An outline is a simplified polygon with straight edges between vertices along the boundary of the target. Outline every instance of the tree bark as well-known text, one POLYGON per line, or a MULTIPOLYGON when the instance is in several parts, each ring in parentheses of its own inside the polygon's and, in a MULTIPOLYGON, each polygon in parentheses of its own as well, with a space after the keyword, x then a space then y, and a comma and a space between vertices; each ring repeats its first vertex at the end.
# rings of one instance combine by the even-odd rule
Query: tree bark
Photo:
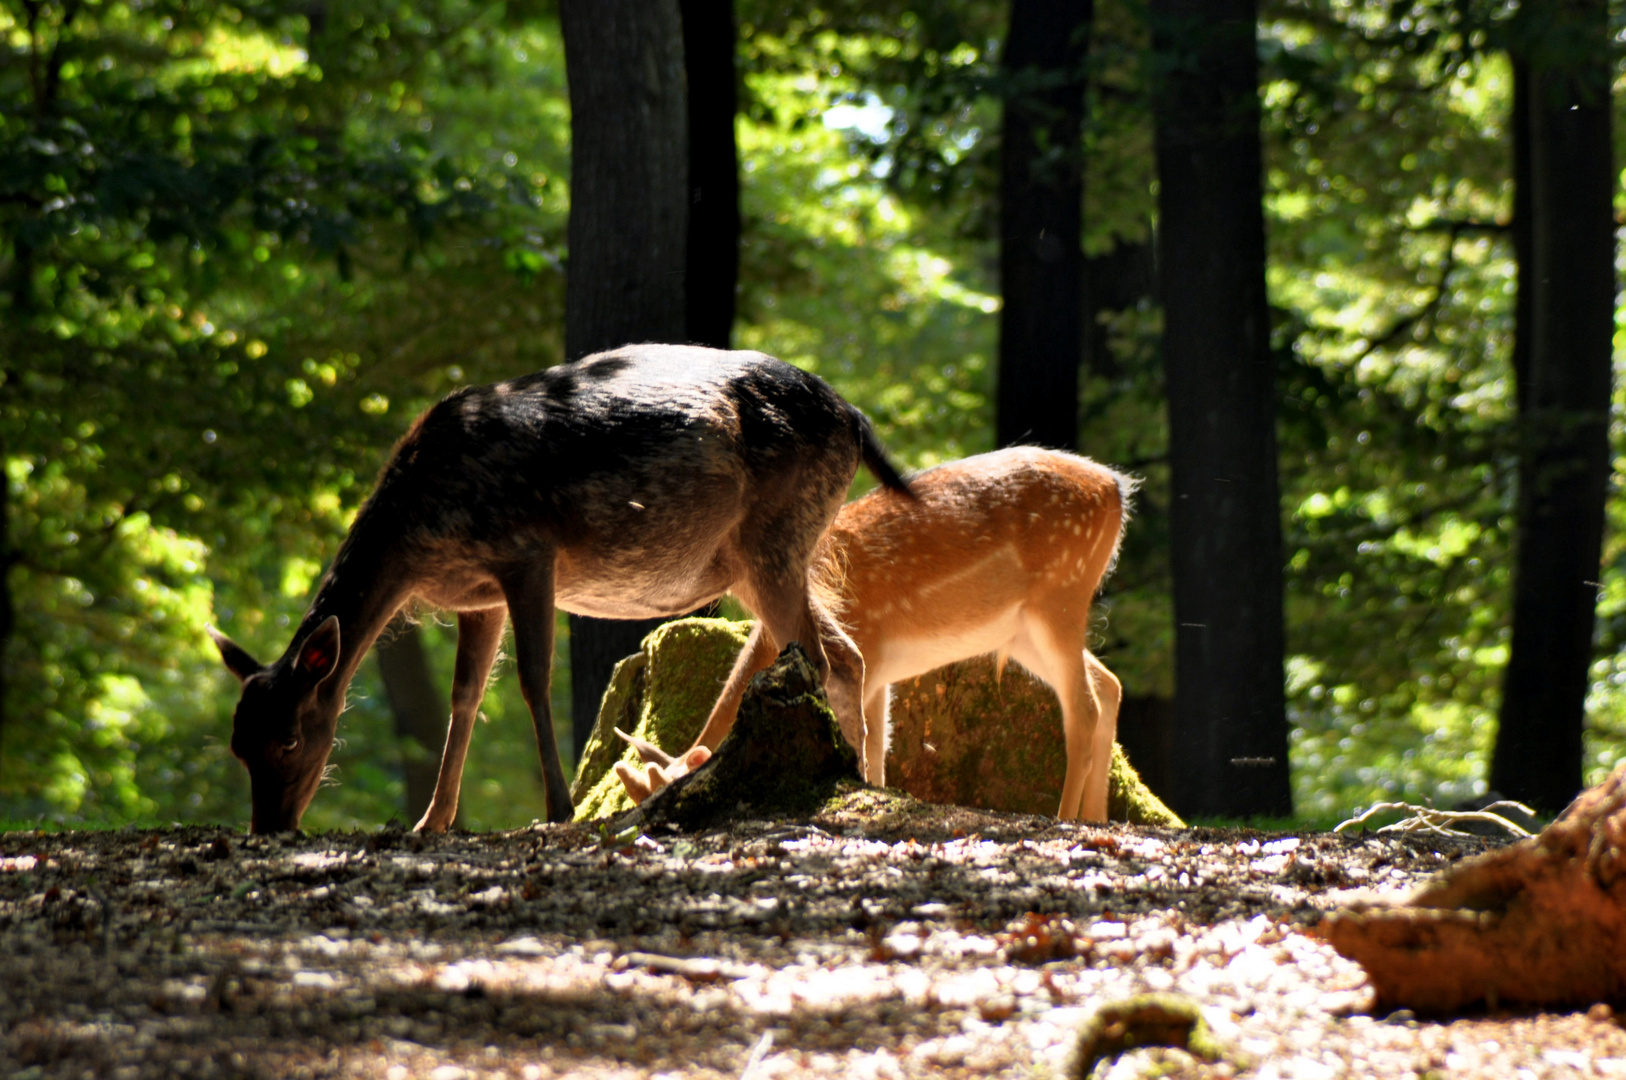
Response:
POLYGON ((730 348, 735 310, 741 222, 739 207, 739 170, 735 125, 737 109, 736 32, 732 0, 680 0, 688 97, 689 222, 686 255, 686 333, 689 342, 723 349, 730 348))
POLYGON ((1266 294, 1254 0, 1153 0, 1153 46, 1161 75, 1154 99, 1159 191, 1158 270, 1165 320, 1163 341, 1170 445, 1172 562, 1176 622, 1176 783, 1169 791, 1179 813, 1239 816, 1291 813, 1283 671, 1283 592, 1273 373, 1266 294))
POLYGON ((404 814, 407 823, 416 823, 426 811, 434 793, 440 757, 448 726, 447 698, 435 686, 418 624, 400 618, 379 640, 374 649, 387 700, 394 717, 396 734, 400 748, 405 786, 404 814))
POLYGON ((1528 382, 1521 395, 1519 484, 1512 641, 1489 783, 1498 791, 1552 813, 1564 807, 1581 788, 1584 727, 1610 459, 1608 435, 1616 280, 1609 87, 1611 75, 1607 10, 1604 0, 1549 0, 1526 6, 1529 123, 1531 235, 1530 264, 1520 267, 1520 291, 1530 290, 1528 382))
MULTIPOLYGON (((688 143, 682 24, 676 0, 560 0, 560 10, 572 112, 572 202, 568 233, 569 257, 566 296, 566 351, 568 360, 632 342, 681 341, 686 337, 685 274, 689 192, 687 173, 688 143)), ((570 617, 573 732, 578 753, 586 743, 614 662, 637 650, 643 635, 661 620, 610 621, 570 617)))
POLYGON ((1093 7, 1091 0, 1013 0, 1003 63, 1006 85, 1001 156, 1000 218, 1000 267, 1002 298, 997 382, 996 439, 999 445, 1034 444, 1069 450, 1077 449, 1083 255, 1081 241, 1083 181, 1081 150, 1087 47, 1093 7))

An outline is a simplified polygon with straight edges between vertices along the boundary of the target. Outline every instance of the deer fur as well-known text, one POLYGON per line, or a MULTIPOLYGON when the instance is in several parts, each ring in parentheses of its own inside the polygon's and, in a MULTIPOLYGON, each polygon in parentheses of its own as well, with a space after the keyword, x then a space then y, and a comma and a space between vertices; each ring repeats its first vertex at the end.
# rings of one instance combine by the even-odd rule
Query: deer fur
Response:
MULTIPOLYGON (((816 589, 864 656, 862 743, 855 742, 867 781, 884 784, 890 684, 969 657, 995 652, 1000 667, 1012 658, 1056 690, 1061 704, 1067 765, 1058 818, 1105 821, 1108 772, 1122 694, 1120 681, 1087 649, 1089 607, 1114 562, 1135 481, 1078 455, 1035 448, 1011 448, 939 466, 910 477, 911 499, 880 489, 843 507, 817 547, 812 569, 816 589)), ((725 692, 692 749, 675 758, 642 740, 623 735, 645 761, 644 771, 619 762, 615 771, 636 801, 705 761, 731 726, 739 703, 725 692)), ((751 660, 734 671, 757 670, 771 662, 774 647, 758 627, 743 648, 751 660)))
POLYGON ((550 821, 568 820, 572 811, 548 704, 555 606, 581 615, 632 619, 687 613, 730 592, 758 616, 765 640, 803 643, 855 737, 861 739, 862 656, 809 588, 807 569, 819 537, 838 509, 861 460, 887 485, 905 489, 862 414, 818 378, 763 354, 666 345, 635 345, 506 382, 455 392, 423 414, 395 448, 282 657, 266 666, 211 628, 224 662, 243 684, 230 746, 250 771, 253 832, 296 829, 324 773, 348 685, 365 652, 398 609, 416 601, 457 613, 459 631, 450 723, 433 800, 417 828, 443 831, 454 819, 469 736, 507 619, 512 622, 516 666, 535 729, 550 821))

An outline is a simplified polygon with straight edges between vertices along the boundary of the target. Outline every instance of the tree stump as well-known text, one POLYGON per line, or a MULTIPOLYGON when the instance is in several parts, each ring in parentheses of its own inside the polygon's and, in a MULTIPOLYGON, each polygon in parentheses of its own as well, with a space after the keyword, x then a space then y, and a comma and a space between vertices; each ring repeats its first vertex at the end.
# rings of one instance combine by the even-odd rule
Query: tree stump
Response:
POLYGON ((1626 766, 1622 766, 1601 785, 1582 794, 1560 818, 1534 838, 1459 863, 1423 887, 1406 906, 1360 906, 1332 914, 1319 925, 1318 932, 1342 954, 1363 964, 1374 986, 1380 1011, 1403 1006, 1419 1011, 1444 1012, 1481 1002, 1492 1008, 1507 1004, 1550 1006, 1579 1005, 1626 998, 1626 766))

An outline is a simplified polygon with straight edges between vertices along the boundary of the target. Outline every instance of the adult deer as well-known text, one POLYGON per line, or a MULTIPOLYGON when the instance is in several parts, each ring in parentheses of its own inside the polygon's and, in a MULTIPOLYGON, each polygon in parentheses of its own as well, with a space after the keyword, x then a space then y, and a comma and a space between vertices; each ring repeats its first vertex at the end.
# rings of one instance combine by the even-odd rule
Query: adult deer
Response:
MULTIPOLYGON (((1015 660, 1055 689, 1061 702, 1067 762, 1058 818, 1104 821, 1107 807, 1107 774, 1121 699, 1121 683, 1087 648, 1088 615, 1093 598, 1116 557, 1134 480, 1077 455, 1033 448, 1011 448, 942 465, 909 478, 913 499, 880 489, 843 507, 816 550, 812 571, 817 588, 864 656, 862 757, 866 780, 884 783, 890 685, 952 662, 989 653, 1015 660)), ((636 800, 704 762, 732 725, 739 702, 725 693, 691 750, 674 758, 641 739, 626 738, 646 761, 644 772, 618 762, 616 772, 636 800)), ((743 649, 753 660, 734 669, 759 670, 772 660, 775 646, 758 625, 743 649)))
POLYGON ((862 461, 889 487, 906 490, 861 413, 814 376, 763 354, 638 344, 518 379, 455 392, 423 414, 395 448, 281 659, 262 666, 228 638, 210 630, 227 666, 243 682, 230 746, 250 771, 253 832, 296 829, 323 775, 349 682, 367 649, 397 610, 415 599, 457 613, 459 631, 450 723, 433 800, 417 828, 441 831, 453 821, 470 733, 508 615, 513 627, 516 664, 535 728, 550 821, 568 820, 572 809, 552 727, 549 693, 555 607, 601 618, 642 618, 685 613, 731 592, 756 615, 773 647, 796 639, 806 647, 850 725, 861 725, 862 656, 808 588, 808 561, 862 461))

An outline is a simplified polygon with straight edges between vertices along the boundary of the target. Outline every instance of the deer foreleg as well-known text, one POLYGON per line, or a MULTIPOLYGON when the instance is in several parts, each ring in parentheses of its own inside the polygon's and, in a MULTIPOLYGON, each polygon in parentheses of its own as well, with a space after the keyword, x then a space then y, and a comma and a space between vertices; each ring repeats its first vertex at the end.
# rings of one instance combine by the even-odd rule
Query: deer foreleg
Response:
POLYGON ((549 692, 554 638, 554 561, 551 553, 501 580, 514 632, 514 653, 522 690, 532 716, 544 782, 548 822, 569 821, 573 815, 573 807, 564 775, 552 722, 549 692))
POLYGON ((429 806, 415 828, 420 831, 440 832, 449 827, 455 819, 460 793, 460 785, 473 726, 501 639, 505 613, 502 608, 459 613, 459 632, 452 695, 452 711, 435 789, 429 806))
POLYGON ((761 620, 758 619, 740 653, 719 697, 694 745, 715 750, 732 727, 737 715, 739 706, 751 677, 771 664, 778 652, 772 637, 767 633, 761 620))

